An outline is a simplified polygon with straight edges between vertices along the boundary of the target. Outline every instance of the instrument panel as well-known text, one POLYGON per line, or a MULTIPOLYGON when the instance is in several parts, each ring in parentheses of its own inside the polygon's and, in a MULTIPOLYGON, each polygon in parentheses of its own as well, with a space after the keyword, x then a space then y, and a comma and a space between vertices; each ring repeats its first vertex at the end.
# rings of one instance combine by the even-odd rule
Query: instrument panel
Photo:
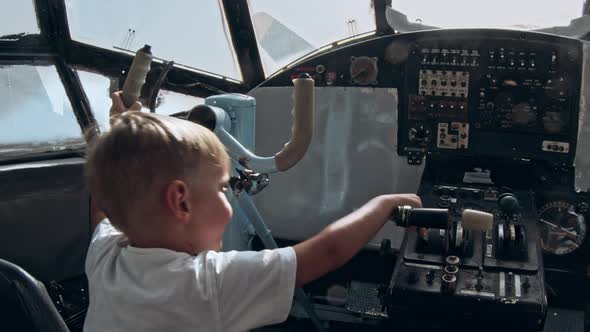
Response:
MULTIPOLYGON (((406 156, 409 163, 420 164, 427 155, 442 158, 460 157, 495 160, 516 159, 572 167, 577 143, 583 59, 582 43, 578 40, 542 33, 492 29, 448 29, 416 32, 379 37, 338 48, 307 60, 270 79, 261 86, 267 87, 290 86, 292 78, 303 72, 311 73, 315 80, 317 88, 332 87, 384 88, 397 93, 397 140, 391 143, 399 155, 406 156)), ((564 197, 544 198, 536 203, 537 212, 556 227, 546 223, 540 224, 544 243, 543 251, 548 257, 563 258, 576 255, 589 237, 586 230, 587 213, 579 211, 578 204, 569 199, 570 193, 564 197), (577 216, 559 211, 571 211, 572 204, 577 216)), ((561 192, 572 191, 573 185, 567 183, 561 192)), ((542 175, 538 177, 560 178, 564 176, 542 175)), ((552 188, 538 188, 539 194, 552 188)))
MULTIPOLYGON (((403 159, 393 166, 396 170, 429 169, 436 162, 437 175, 429 180, 441 191, 435 203, 438 208, 449 208, 453 217, 466 209, 489 211, 496 219, 503 216, 483 187, 497 186, 498 192, 513 191, 520 197, 528 197, 526 228, 520 220, 495 225, 493 231, 474 238, 481 250, 474 254, 464 253, 467 278, 458 278, 459 298, 464 301, 469 295, 483 299, 496 294, 511 294, 521 305, 523 294, 517 285, 539 285, 537 294, 545 294, 543 275, 547 275, 548 294, 551 301, 584 302, 580 288, 590 267, 589 194, 574 192, 575 157, 579 125, 582 82, 584 56, 581 41, 542 33, 487 29, 450 29, 425 31, 378 37, 341 47, 334 46, 331 51, 306 59, 271 78, 260 87, 291 87, 291 79, 303 72, 311 73, 316 82, 316 105, 327 105, 315 116, 330 123, 333 132, 344 133, 337 142, 352 152, 347 133, 355 130, 367 132, 362 121, 347 118, 354 110, 379 123, 379 128, 391 132, 377 139, 380 149, 396 151, 414 165, 426 162, 425 168, 403 165, 403 159), (519 242, 538 245, 526 261, 497 249, 519 242), (470 254, 484 259, 483 271, 470 268, 470 254), (449 180, 445 176, 469 165, 473 169, 449 180), (536 261, 539 271, 514 272, 536 261), (385 121, 383 114, 397 109, 397 121, 385 121), (498 257, 507 261, 506 271, 497 270, 498 257), (387 95, 386 104, 377 91, 387 95), (471 284, 471 271, 477 277, 471 284), (500 275, 489 275, 487 269, 500 275)), ((391 289, 406 293, 412 286, 427 296, 434 288, 442 290, 441 272, 436 261, 421 263, 426 255, 421 252, 411 257, 401 250, 399 259, 415 259, 397 273, 400 286, 392 285, 391 289)), ((412 235, 418 243, 427 242, 431 247, 409 246, 426 250, 437 245, 442 233, 430 230, 412 235)), ((388 158, 381 152, 363 160, 363 164, 381 164, 388 158)), ((368 189, 378 183, 379 172, 371 172, 362 182, 368 189)), ((458 227, 447 235, 457 243, 457 239, 472 241, 458 227)), ((414 297, 414 293, 408 299, 416 299, 416 307, 421 308, 436 297, 414 297)), ((401 299, 399 309, 403 318, 409 303, 397 294, 393 298, 401 299)), ((437 297, 439 307, 449 305, 449 297, 437 297)), ((421 179, 416 175, 400 178, 400 182, 421 179)), ((519 315, 514 321, 523 321, 519 315)))
POLYGON ((481 157, 501 157, 548 161, 572 166, 575 155, 578 129, 583 53, 580 40, 541 33, 494 29, 448 29, 416 32, 380 37, 339 48, 310 59, 270 79, 262 86, 289 86, 292 79, 302 72, 312 73, 318 87, 394 88, 399 95, 397 153, 407 157, 410 164, 421 164, 425 155, 455 155, 481 157))
POLYGON ((575 149, 579 108, 579 91, 582 68, 582 52, 580 44, 569 40, 558 41, 546 40, 544 35, 521 35, 519 39, 512 36, 504 38, 499 34, 482 42, 481 38, 468 38, 440 39, 431 37, 416 41, 412 44, 405 66, 405 77, 403 93, 400 98, 402 105, 399 110, 400 126, 398 152, 409 157, 409 163, 420 163, 425 154, 444 155, 453 154, 545 160, 572 163, 575 149))

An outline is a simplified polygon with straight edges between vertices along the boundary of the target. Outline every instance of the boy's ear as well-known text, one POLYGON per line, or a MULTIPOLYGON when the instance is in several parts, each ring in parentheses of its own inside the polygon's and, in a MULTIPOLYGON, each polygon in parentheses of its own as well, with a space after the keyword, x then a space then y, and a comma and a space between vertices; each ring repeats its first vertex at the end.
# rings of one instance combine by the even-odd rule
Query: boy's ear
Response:
POLYGON ((165 208, 181 222, 188 222, 190 215, 191 209, 189 197, 190 193, 188 185, 184 182, 180 180, 175 180, 166 185, 164 192, 164 202, 165 208))

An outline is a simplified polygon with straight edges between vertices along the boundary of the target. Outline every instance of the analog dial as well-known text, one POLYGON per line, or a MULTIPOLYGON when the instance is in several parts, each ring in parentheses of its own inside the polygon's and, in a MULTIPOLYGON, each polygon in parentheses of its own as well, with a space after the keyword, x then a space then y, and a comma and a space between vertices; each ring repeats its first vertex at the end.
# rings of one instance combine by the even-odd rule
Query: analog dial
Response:
POLYGON ((544 251, 556 255, 564 255, 572 253, 581 247, 586 237, 586 225, 583 215, 577 213, 574 205, 564 201, 555 201, 548 203, 541 207, 539 215, 539 224, 541 236, 541 245, 544 251))

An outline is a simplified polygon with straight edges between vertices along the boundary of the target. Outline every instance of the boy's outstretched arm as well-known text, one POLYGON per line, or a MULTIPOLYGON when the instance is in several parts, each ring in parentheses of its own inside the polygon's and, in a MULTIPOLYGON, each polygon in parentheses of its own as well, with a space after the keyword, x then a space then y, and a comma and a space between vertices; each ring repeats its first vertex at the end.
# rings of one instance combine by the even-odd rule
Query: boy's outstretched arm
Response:
POLYGON ((413 194, 381 195, 373 199, 354 212, 329 225, 318 234, 311 238, 294 246, 297 259, 296 286, 300 286, 315 279, 341 266, 349 260, 371 240, 387 221, 392 211, 395 206, 409 205, 413 207, 422 207, 420 198, 413 194))

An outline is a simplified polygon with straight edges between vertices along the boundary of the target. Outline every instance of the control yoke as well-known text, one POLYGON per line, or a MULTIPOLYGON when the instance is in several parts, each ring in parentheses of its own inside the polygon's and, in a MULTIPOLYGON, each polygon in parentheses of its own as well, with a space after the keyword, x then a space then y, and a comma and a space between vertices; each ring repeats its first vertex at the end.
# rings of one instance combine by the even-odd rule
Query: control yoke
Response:
POLYGON ((293 98, 294 102, 293 114, 293 122, 291 138, 278 153, 271 157, 263 157, 255 155, 230 134, 232 127, 232 120, 227 111, 219 107, 210 105, 200 105, 192 110, 186 115, 186 119, 209 128, 216 134, 228 150, 230 157, 244 167, 257 173, 268 173, 283 172, 291 168, 303 158, 311 142, 314 125, 314 81, 309 74, 305 73, 293 80, 294 88, 293 98))

